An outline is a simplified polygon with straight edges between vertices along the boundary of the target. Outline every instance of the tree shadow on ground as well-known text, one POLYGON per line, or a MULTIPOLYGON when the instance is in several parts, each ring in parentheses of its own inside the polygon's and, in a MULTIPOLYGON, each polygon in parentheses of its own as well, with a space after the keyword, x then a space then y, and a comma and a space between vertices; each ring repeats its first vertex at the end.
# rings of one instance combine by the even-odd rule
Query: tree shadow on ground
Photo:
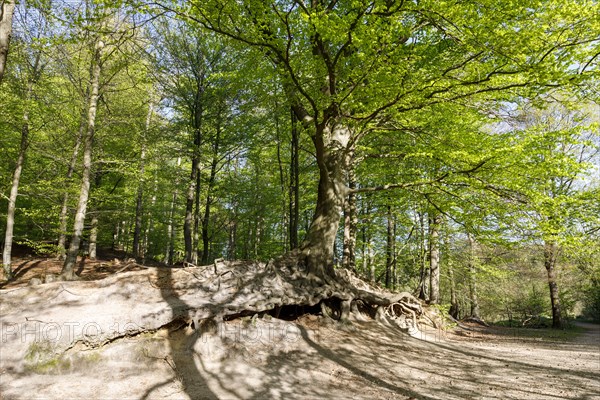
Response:
MULTIPOLYGON (((170 353, 165 360, 173 370, 175 376, 172 378, 157 384, 148 389, 142 399, 146 399, 155 390, 178 381, 181 385, 183 392, 192 400, 196 399, 217 400, 218 398, 216 394, 212 392, 198 367, 196 363, 195 356, 194 347, 199 337, 196 331, 188 336, 184 331, 179 329, 169 333, 167 337, 170 353)), ((175 288, 173 274, 171 268, 165 267, 163 268, 157 268, 157 274, 161 295, 170 308, 175 324, 182 315, 190 314, 191 307, 179 297, 175 288)))

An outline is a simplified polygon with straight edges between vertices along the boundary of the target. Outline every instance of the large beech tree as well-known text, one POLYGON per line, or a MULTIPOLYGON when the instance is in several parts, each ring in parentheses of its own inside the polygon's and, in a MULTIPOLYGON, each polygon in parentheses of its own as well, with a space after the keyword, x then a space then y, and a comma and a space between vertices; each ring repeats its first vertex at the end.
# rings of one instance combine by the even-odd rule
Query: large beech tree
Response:
MULTIPOLYGON (((423 185, 429 182, 416 179, 399 182, 384 182, 382 186, 350 189, 346 183, 346 176, 351 167, 351 154, 377 128, 391 126, 400 115, 427 108, 437 103, 460 102, 467 98, 480 101, 490 94, 495 98, 534 94, 540 89, 568 82, 579 82, 595 65, 593 50, 597 45, 598 5, 590 2, 525 1, 518 4, 485 0, 477 3, 424 1, 309 1, 299 0, 278 1, 246 0, 235 2, 220 0, 194 1, 185 9, 165 3, 161 6, 200 23, 205 27, 262 51, 277 70, 294 112, 312 138, 319 172, 318 198, 311 225, 298 254, 309 271, 323 277, 333 273, 334 243, 345 200, 350 193, 423 185)), ((436 181, 460 171, 445 171, 436 181)))

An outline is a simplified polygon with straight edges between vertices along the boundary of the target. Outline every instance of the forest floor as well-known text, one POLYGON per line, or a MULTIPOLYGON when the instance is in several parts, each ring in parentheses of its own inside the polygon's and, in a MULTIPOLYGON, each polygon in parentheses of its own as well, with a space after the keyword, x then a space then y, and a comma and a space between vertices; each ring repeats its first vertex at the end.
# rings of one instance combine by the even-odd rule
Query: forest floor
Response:
MULTIPOLYGON (((410 337, 395 327, 374 321, 353 320, 347 323, 332 322, 320 316, 307 314, 291 320, 246 317, 223 323, 220 328, 202 334, 189 328, 169 329, 115 340, 95 349, 72 348, 60 359, 26 364, 22 366, 0 363, 0 399, 353 399, 600 399, 600 325, 579 323, 576 332, 494 327, 466 324, 469 329, 424 330, 420 338, 410 337)), ((15 261, 16 281, 0 288, 8 290, 27 284, 31 278, 48 273, 57 273, 61 263, 48 259, 22 257, 15 261)), ((86 280, 99 279, 123 269, 126 262, 109 253, 103 260, 82 262, 82 278, 86 280)), ((8 349, 2 347, 0 354, 1 361, 8 349)), ((2 341, 6 333, 3 325, 2 341)))

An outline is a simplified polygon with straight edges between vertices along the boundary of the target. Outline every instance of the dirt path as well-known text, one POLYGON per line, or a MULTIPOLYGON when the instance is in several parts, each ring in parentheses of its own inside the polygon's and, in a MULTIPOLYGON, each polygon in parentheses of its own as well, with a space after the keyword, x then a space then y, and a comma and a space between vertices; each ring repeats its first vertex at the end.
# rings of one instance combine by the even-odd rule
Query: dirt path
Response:
POLYGON ((576 339, 576 343, 583 345, 595 346, 600 349, 600 324, 596 324, 576 321, 574 325, 579 327, 585 329, 585 332, 576 339))
MULTIPOLYGON (((471 327, 450 332, 427 330, 421 339, 410 337, 396 328, 372 321, 355 321, 350 324, 330 323, 317 316, 305 316, 296 322, 275 319, 237 320, 225 323, 217 330, 198 331, 188 328, 161 331, 115 340, 97 349, 74 347, 62 356, 42 351, 48 343, 41 342, 27 353, 27 357, 13 354, 3 343, 7 335, 18 334, 44 338, 52 326, 41 325, 37 331, 19 332, 17 327, 0 322, 0 399, 240 399, 427 399, 557 399, 600 400, 600 325, 577 323, 585 332, 574 338, 560 331, 542 337, 534 330, 471 327)), ((27 285, 30 279, 60 270, 60 264, 54 260, 21 259, 16 270, 19 279, 2 289, 8 290, 27 285)), ((84 280, 98 279, 124 269, 124 261, 108 256, 105 260, 81 262, 84 280)))
POLYGON ((573 342, 548 341, 484 332, 471 332, 470 336, 427 331, 427 341, 411 338, 394 328, 374 322, 355 322, 350 325, 331 325, 316 317, 303 317, 298 323, 275 320, 240 321, 227 323, 219 333, 201 335, 192 331, 163 332, 112 343, 99 350, 90 350, 72 354, 70 366, 40 373, 17 369, 4 371, 0 377, 0 392, 5 399, 44 399, 67 398, 108 399, 525 399, 600 399, 600 349, 596 340, 600 327, 586 324, 587 332, 573 342))

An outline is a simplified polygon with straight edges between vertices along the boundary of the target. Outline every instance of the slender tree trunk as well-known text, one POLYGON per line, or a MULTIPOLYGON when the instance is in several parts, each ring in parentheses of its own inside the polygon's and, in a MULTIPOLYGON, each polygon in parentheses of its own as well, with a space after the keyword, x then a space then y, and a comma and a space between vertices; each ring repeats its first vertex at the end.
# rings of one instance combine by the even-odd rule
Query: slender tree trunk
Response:
MULTIPOLYGON (((64 260, 66 252, 66 248, 65 247, 66 243, 68 216, 68 208, 69 192, 67 188, 63 195, 61 209, 59 217, 59 224, 58 253, 58 260, 64 260)), ((76 140, 67 173, 67 178, 66 182, 68 186, 71 183, 74 171, 77 163, 77 159, 82 140, 86 127, 86 122, 84 116, 82 116, 78 134, 76 140)))
POLYGON ((98 226, 98 217, 97 212, 93 212, 91 218, 90 229, 90 233, 88 245, 88 254, 90 260, 96 260, 97 256, 97 248, 98 226))
POLYGON ((438 215, 431 216, 429 222, 429 250, 430 272, 430 304, 439 304, 440 300, 440 256, 439 235, 440 225, 442 220, 441 215, 437 214, 438 215))
POLYGON ((468 263, 469 275, 469 285, 471 312, 471 317, 480 319, 480 313, 479 308, 477 286, 476 259, 477 261, 476 248, 476 243, 473 237, 469 233, 468 237, 469 245, 469 259, 468 263))
POLYGON ((112 249, 115 250, 119 250, 120 234, 120 223, 117 223, 114 230, 113 239, 112 249))
POLYGON ((1 84, 5 73, 5 69, 9 50, 9 46, 12 33, 12 23, 15 6, 15 0, 0 0, 0 84, 1 84))
MULTIPOLYGON (((150 236, 154 229, 154 222, 154 221, 152 212, 148 213, 148 222, 144 234, 141 249, 141 254, 143 261, 148 253, 155 254, 155 252, 151 252, 150 249, 151 242, 150 241, 150 236)), ((158 186, 158 180, 155 172, 153 192, 152 194, 150 207, 153 211, 156 204, 158 186)))
POLYGON ((102 46, 98 44, 95 52, 94 63, 92 69, 87 124, 87 130, 84 143, 83 166, 80 194, 74 224, 72 237, 62 270, 61 275, 64 279, 71 280, 75 277, 74 271, 85 221, 90 189, 90 181, 92 162, 92 152, 95 129, 95 124, 99 94, 100 78, 101 71, 100 54, 102 46))
POLYGON ((298 123, 296 115, 292 108, 291 113, 291 146, 290 175, 289 198, 289 230, 290 250, 298 248, 299 206, 299 140, 298 123))
POLYGON ((192 160, 192 166, 186 199, 186 207, 184 223, 184 234, 185 256, 185 261, 192 264, 196 262, 197 256, 195 258, 194 254, 197 250, 194 245, 194 226, 197 225, 198 218, 194 219, 194 215, 198 216, 198 207, 196 207, 196 214, 194 214, 194 204, 200 205, 197 194, 199 192, 200 156, 201 133, 200 122, 201 116, 195 119, 194 146, 192 160))
POLYGON ((199 247, 200 227, 202 218, 201 215, 201 206, 200 202, 201 190, 201 178, 202 178, 200 169, 199 169, 196 176, 195 197, 194 215, 193 240, 192 244, 193 248, 193 252, 192 254, 193 260, 193 264, 198 264, 199 258, 199 247))
POLYGON ((33 87, 33 81, 29 81, 25 98, 25 110, 23 116, 23 123, 21 131, 21 139, 19 153, 13 174, 11 189, 8 203, 7 218, 3 254, 3 264, 4 274, 6 279, 12 279, 12 249, 13 237, 15 218, 16 204, 21 175, 29 142, 29 107, 27 104, 30 98, 33 87))
POLYGON ((215 140, 213 144, 213 156, 211 164, 211 168, 209 178, 207 185, 207 192, 204 215, 202 219, 202 239, 203 243, 202 262, 204 265, 208 264, 210 251, 209 246, 209 228, 211 207, 213 199, 212 192, 215 183, 218 163, 221 134, 221 116, 219 112, 217 123, 215 140))
POLYGON ((450 287, 450 306, 449 313, 453 318, 458 319, 459 315, 459 308, 456 291, 456 284, 454 276, 454 271, 453 267, 452 262, 448 262, 448 272, 450 287))
POLYGON ((552 311, 552 327, 556 329, 562 328, 562 323, 561 310, 558 286, 556 280, 556 271, 555 273, 556 264, 559 253, 559 245, 554 241, 544 241, 544 263, 547 273, 548 283, 549 287, 552 311))
POLYGON ((136 258, 141 256, 140 247, 140 240, 142 228, 143 208, 143 201, 145 178, 144 179, 145 171, 146 147, 147 133, 149 129, 153 111, 153 104, 151 99, 148 108, 148 112, 146 117, 145 126, 141 139, 141 148, 139 170, 140 180, 137 191, 136 202, 136 209, 134 226, 133 249, 133 254, 136 258))
POLYGON ((390 289, 392 285, 392 272, 394 260, 395 250, 394 223, 394 218, 391 205, 388 205, 387 210, 387 231, 386 254, 385 286, 390 289))
MULTIPOLYGON (((279 183, 280 185, 282 206, 281 211, 281 223, 282 221, 281 230, 281 241, 284 253, 288 251, 289 243, 289 231, 288 198, 289 189, 286 185, 286 176, 284 170, 284 163, 282 157, 282 142, 280 132, 279 112, 274 112, 275 119, 276 145, 276 151, 279 174, 279 183)), ((278 105, 276 101, 275 105, 275 109, 278 110, 278 105)))
POLYGON ((420 271, 419 296, 418 294, 419 299, 426 301, 428 298, 427 284, 429 280, 429 269, 426 264, 426 248, 425 225, 423 213, 419 213, 419 218, 418 222, 419 226, 419 259, 420 271))
MULTIPOLYGON (((178 195, 178 183, 176 179, 175 185, 175 189, 172 196, 169 213, 167 229, 167 236, 168 240, 165 255, 165 262, 169 265, 173 265, 173 258, 175 239, 175 232, 174 223, 175 209, 177 201, 178 195)), ((181 166, 181 157, 178 157, 177 162, 177 167, 181 166)))
POLYGON ((229 223, 228 239, 227 256, 228 260, 234 260, 236 257, 236 253, 237 231, 237 215, 234 214, 232 218, 229 223))
MULTIPOLYGON (((356 196, 354 193, 350 193, 344 207, 344 232, 343 251, 342 266, 345 268, 356 272, 356 263, 355 252, 357 232, 357 217, 356 196)), ((354 189, 356 185, 354 173, 354 169, 350 165, 348 173, 348 185, 350 189, 354 189)))

